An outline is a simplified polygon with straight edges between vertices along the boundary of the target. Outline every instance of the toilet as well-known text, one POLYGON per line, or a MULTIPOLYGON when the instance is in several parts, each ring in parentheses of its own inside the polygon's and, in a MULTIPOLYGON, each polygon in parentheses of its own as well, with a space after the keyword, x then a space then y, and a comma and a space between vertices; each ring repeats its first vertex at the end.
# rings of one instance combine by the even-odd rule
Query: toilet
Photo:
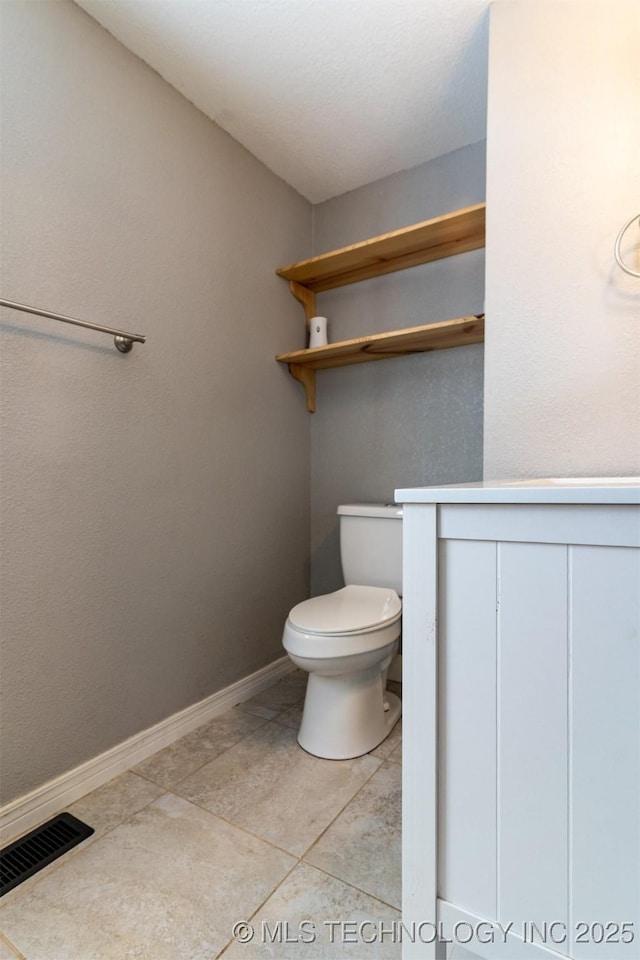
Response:
POLYGON ((336 760, 353 758, 369 752, 386 738, 401 714, 400 698, 385 690, 388 668, 397 649, 401 631, 402 553, 402 506, 369 503, 338 506, 340 529, 340 552, 345 586, 337 591, 301 602, 291 610, 284 628, 283 645, 292 661, 309 675, 298 742, 305 751, 318 757, 336 760))

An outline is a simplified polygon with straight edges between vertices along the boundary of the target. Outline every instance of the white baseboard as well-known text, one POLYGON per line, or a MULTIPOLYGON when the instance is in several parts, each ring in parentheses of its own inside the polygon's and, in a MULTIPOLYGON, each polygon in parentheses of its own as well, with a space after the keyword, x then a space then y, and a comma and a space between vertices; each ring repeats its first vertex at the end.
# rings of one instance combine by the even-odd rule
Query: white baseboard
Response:
POLYGON ((295 669, 294 664, 285 656, 224 689, 146 729, 110 749, 0 808, 0 843, 5 844, 27 832, 56 814, 73 802, 149 757, 154 753, 239 703, 247 700, 295 669))

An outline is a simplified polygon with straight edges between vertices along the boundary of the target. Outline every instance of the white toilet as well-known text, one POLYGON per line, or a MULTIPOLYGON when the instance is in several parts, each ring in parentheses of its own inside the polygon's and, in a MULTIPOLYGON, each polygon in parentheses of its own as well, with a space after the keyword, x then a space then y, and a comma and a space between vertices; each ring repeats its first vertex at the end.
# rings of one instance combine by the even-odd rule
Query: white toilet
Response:
POLYGON ((346 586, 338 591, 304 601, 291 610, 284 629, 283 646, 295 664, 309 673, 301 727, 297 741, 309 754, 328 759, 347 759, 366 754, 384 740, 400 717, 401 703, 398 697, 385 690, 388 667, 396 650, 401 631, 402 549, 402 508, 396 505, 352 504, 338 507, 342 569, 346 586))

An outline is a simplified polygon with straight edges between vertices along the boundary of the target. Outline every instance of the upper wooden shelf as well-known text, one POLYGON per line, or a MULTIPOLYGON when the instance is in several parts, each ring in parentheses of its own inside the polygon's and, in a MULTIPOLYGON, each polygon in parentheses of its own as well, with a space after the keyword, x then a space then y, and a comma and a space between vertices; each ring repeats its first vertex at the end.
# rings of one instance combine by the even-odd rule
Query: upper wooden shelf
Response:
POLYGON ((483 247, 485 242, 485 203, 460 210, 277 269, 278 275, 315 293, 331 289, 483 247))

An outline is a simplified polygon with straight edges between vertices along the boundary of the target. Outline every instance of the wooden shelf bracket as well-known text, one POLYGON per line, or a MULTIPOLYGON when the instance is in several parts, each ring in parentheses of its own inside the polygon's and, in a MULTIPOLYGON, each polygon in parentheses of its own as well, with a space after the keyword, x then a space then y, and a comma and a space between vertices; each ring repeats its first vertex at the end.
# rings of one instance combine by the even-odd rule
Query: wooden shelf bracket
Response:
POLYGON ((316 297, 315 292, 293 280, 289 280, 289 287, 292 294, 302 305, 305 311, 307 334, 310 330, 310 321, 316 314, 316 297))
POLYGON ((314 413, 316 408, 315 369, 301 364, 290 362, 287 366, 292 377, 301 383, 304 387, 307 405, 307 409, 310 413, 314 413))

